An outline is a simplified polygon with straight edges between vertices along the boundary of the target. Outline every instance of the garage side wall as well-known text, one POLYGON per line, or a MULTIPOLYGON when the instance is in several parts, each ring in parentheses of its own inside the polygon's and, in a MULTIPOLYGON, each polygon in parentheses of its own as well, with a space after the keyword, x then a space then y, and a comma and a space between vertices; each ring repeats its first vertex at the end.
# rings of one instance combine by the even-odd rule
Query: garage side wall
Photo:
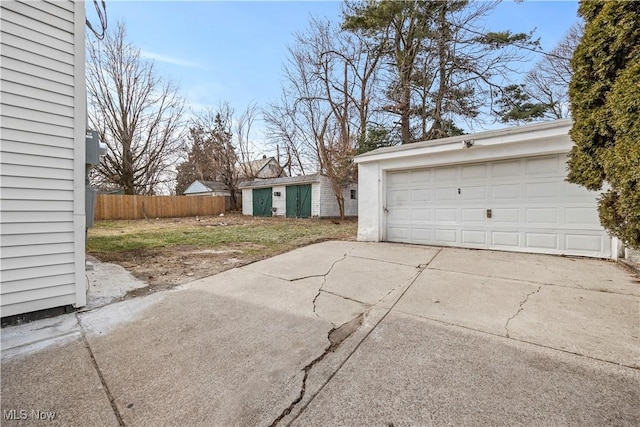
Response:
POLYGON ((85 225, 84 191, 86 110, 85 71, 85 25, 84 2, 63 1, 57 2, 32 1, 22 2, 8 0, 0 3, 2 32, 0 62, 2 134, 1 155, 1 245, 2 317, 67 305, 82 306, 86 305, 86 281, 84 273, 85 225))
POLYGON ((381 190, 383 187, 382 179, 377 161, 370 163, 363 163, 358 165, 358 195, 357 199, 358 207, 358 232, 357 239, 360 241, 367 241, 376 242, 381 240, 381 219, 380 210, 383 208, 381 196, 381 190))

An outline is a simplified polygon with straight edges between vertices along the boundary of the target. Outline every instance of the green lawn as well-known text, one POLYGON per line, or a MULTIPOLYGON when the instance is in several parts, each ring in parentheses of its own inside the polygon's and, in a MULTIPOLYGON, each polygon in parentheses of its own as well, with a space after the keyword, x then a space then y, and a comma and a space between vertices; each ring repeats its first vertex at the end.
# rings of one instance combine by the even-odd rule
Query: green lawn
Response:
POLYGON ((354 220, 339 221, 308 219, 302 220, 275 218, 259 219, 250 219, 245 222, 237 216, 230 219, 215 219, 201 224, 192 220, 128 221, 108 221, 98 222, 89 232, 88 251, 99 258, 103 255, 134 251, 138 252, 148 250, 169 249, 177 246, 199 248, 220 248, 229 247, 242 249, 245 254, 268 256, 298 247, 325 240, 354 240, 358 223, 354 220))

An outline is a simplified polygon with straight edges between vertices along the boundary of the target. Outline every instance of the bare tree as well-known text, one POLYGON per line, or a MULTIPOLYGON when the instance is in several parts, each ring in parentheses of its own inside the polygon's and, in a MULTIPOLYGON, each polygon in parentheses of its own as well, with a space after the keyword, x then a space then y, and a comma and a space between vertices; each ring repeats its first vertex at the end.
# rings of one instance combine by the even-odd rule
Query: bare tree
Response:
POLYGON ((234 144, 232 131, 233 111, 229 103, 223 102, 215 109, 208 109, 192 114, 189 125, 189 136, 182 149, 187 153, 187 159, 177 166, 177 180, 176 193, 182 193, 194 180, 207 180, 219 182, 224 185, 230 194, 230 208, 234 210, 237 206, 237 198, 239 179, 238 158, 234 144))
POLYGON ((139 50, 126 40, 125 24, 119 23, 113 32, 108 33, 102 41, 93 38, 88 45, 87 85, 90 126, 99 132, 100 140, 107 145, 106 156, 94 170, 93 180, 100 186, 115 187, 124 190, 125 194, 155 194, 163 184, 172 181, 174 173, 172 168, 175 163, 183 134, 182 117, 184 109, 184 101, 174 84, 156 74, 153 63, 141 59, 139 50))
POLYGON ((248 180, 254 178, 254 174, 258 172, 252 169, 252 163, 256 158, 257 149, 251 139, 251 133, 253 124, 260 112, 258 106, 254 103, 250 103, 242 113, 234 121, 236 148, 239 164, 239 173, 243 178, 248 180))
POLYGON ((549 106, 546 117, 552 119, 561 119, 569 116, 569 104, 568 89, 572 76, 571 60, 574 50, 581 40, 584 26, 580 23, 574 23, 561 41, 550 52, 545 55, 527 75, 525 79, 525 86, 532 99, 549 106))
POLYGON ((503 108, 495 111, 503 122, 526 122, 536 120, 549 120, 565 118, 569 116, 569 100, 568 89, 572 76, 571 59, 574 51, 582 36, 583 26, 579 23, 575 23, 561 41, 550 51, 542 54, 544 55, 525 76, 522 83, 508 86, 502 93, 497 105, 503 108))
POLYGON ((285 83, 279 104, 269 106, 265 114, 271 138, 287 146, 290 162, 295 162, 301 172, 313 165, 329 179, 340 210, 340 216, 344 217, 344 186, 355 178, 353 158, 360 140, 366 136, 367 126, 372 116, 371 100, 375 95, 376 63, 380 60, 379 49, 368 49, 363 39, 343 31, 330 22, 312 19, 307 33, 297 34, 294 46, 289 48, 289 61, 285 67, 285 83))

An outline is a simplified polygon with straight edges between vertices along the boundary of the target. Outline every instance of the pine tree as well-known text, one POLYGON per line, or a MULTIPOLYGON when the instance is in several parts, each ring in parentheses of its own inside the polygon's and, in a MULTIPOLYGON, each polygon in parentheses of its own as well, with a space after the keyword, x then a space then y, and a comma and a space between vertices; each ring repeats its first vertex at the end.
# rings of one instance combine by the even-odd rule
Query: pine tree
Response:
POLYGON ((568 180, 592 190, 605 190, 599 201, 599 213, 601 222, 608 231, 631 247, 640 248, 640 2, 604 1, 582 1, 578 12, 585 20, 585 30, 584 35, 572 58, 573 78, 570 84, 569 93, 574 124, 571 131, 571 136, 575 144, 570 154, 568 180))

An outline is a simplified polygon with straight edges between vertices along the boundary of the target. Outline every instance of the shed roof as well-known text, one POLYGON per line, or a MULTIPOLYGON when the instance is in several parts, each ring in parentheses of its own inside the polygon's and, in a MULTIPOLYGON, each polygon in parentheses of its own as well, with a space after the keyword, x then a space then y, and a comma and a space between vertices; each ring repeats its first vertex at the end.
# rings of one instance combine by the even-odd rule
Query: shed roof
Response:
POLYGON ((278 185, 283 185, 302 184, 320 182, 320 173, 310 175, 305 175, 293 177, 287 177, 267 179, 259 179, 251 181, 242 182, 239 186, 240 189, 251 188, 261 188, 270 187, 278 185))

